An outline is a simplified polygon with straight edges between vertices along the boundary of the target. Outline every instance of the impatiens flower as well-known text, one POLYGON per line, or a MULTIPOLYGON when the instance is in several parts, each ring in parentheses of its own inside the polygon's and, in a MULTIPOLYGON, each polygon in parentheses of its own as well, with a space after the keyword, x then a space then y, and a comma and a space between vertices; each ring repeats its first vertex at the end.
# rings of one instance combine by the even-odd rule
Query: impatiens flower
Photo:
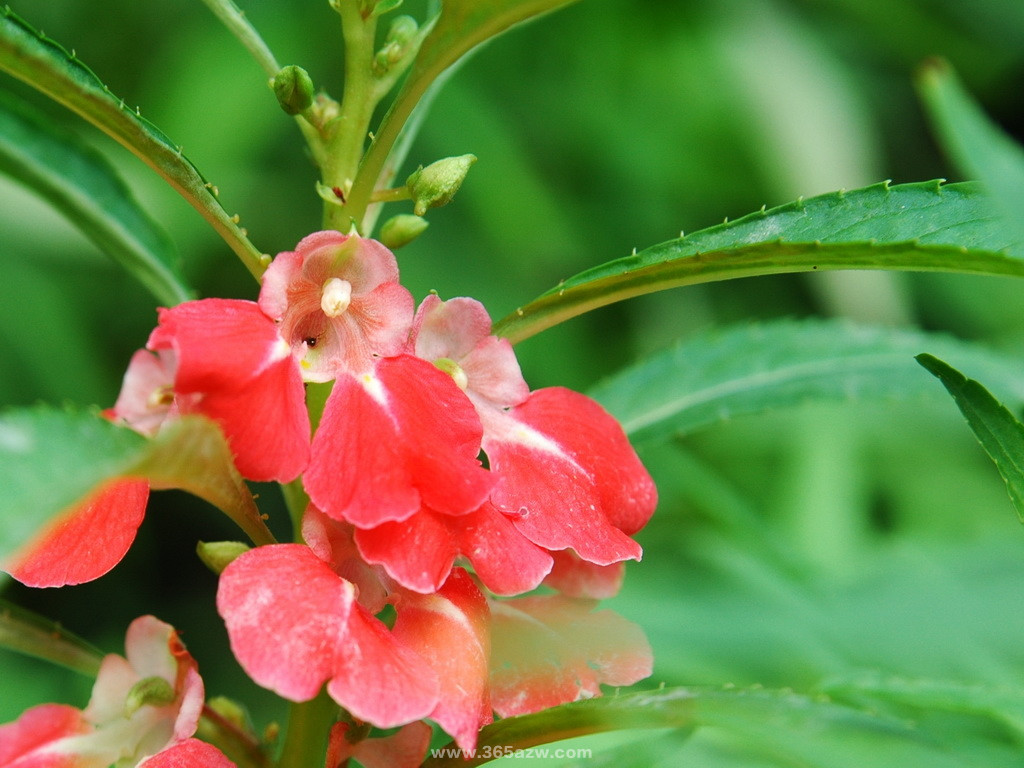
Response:
POLYGON ((35 587, 49 587, 83 583, 103 576, 122 559, 134 540, 144 517, 150 487, 146 480, 117 480, 100 488, 89 497, 57 517, 28 543, 3 563, 3 569, 25 585, 35 587))
POLYGON ((0 727, 0 767, 5 768, 101 768, 145 764, 151 768, 166 768, 187 764, 175 759, 185 753, 191 756, 187 765, 220 768, 231 765, 216 749, 190 739, 197 726, 204 700, 203 685, 194 661, 179 640, 173 628, 149 615, 133 621, 126 635, 126 657, 110 655, 103 660, 88 707, 81 711, 66 705, 42 705, 26 711, 18 720, 0 727), (172 750, 166 759, 155 759, 166 749, 172 750))
POLYGON ((199 413, 219 423, 233 451, 239 472, 250 480, 291 482, 307 465, 310 428, 303 387, 297 364, 274 322, 264 315, 255 302, 221 299, 207 299, 160 310, 158 327, 152 332, 147 347, 156 354, 157 360, 148 360, 137 352, 112 415, 145 432, 158 420, 160 407, 182 414, 199 413), (160 378, 173 370, 173 383, 160 378))
MULTIPOLYGON (((653 512, 657 497, 655 487, 616 421, 593 400, 569 390, 555 387, 529 393, 509 342, 490 335, 491 321, 480 302, 463 298, 442 302, 437 296, 428 296, 417 311, 412 334, 412 350, 449 373, 475 406, 483 427, 482 446, 497 482, 489 501, 527 541, 547 552, 574 552, 560 557, 561 566, 551 583, 565 585, 581 596, 593 593, 581 583, 582 566, 574 568, 576 585, 571 587, 568 577, 572 556, 602 567, 641 556, 640 547, 629 537, 643 526, 653 512)), ((617 580, 609 572, 592 571, 588 578, 602 581, 593 594, 607 595, 617 580)), ((549 566, 532 586, 547 574, 549 566)))
POLYGON ((233 652, 245 671, 259 684, 292 701, 307 701, 316 696, 326 681, 329 695, 356 718, 386 729, 427 717, 438 704, 438 681, 435 672, 423 658, 396 639, 384 625, 357 602, 355 586, 339 576, 305 545, 284 544, 259 547, 240 555, 222 572, 217 598, 218 610, 225 621, 233 652))
POLYGON ((301 363, 305 380, 321 382, 329 381, 345 373, 363 373, 371 368, 375 358, 398 354, 406 342, 415 304, 408 291, 398 283, 398 268, 394 255, 379 242, 324 230, 304 238, 293 252, 279 253, 264 275, 258 304, 267 316, 280 323, 282 334, 301 363))

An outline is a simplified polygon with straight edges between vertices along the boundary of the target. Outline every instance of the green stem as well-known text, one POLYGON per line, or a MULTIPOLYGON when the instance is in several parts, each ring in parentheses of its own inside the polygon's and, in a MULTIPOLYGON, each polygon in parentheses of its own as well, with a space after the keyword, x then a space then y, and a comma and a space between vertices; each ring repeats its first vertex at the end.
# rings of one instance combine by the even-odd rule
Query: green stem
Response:
POLYGON ((330 728, 338 718, 340 708, 327 694, 323 689, 317 697, 307 702, 292 704, 283 747, 277 768, 317 768, 324 765, 330 728))
MULTIPOLYGON (((322 180, 326 186, 346 189, 356 176, 373 112, 377 102, 376 88, 372 70, 376 24, 376 17, 363 18, 356 2, 338 2, 336 7, 341 17, 345 51, 345 79, 340 114, 332 123, 331 136, 327 142, 325 162, 322 168, 322 180)), ((340 207, 326 203, 323 220, 326 227, 347 233, 353 222, 358 223, 365 209, 350 211, 348 206, 340 207)))
POLYGON ((411 193, 406 186, 397 188, 378 190, 373 193, 370 201, 371 203, 394 202, 411 199, 411 193))

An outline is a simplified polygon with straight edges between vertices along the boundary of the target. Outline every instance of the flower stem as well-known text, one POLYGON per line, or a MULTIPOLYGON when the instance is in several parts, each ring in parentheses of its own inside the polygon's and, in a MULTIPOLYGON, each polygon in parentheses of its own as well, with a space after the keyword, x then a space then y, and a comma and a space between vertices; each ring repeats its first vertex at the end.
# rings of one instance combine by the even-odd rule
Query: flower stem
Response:
POLYGON ((282 752, 278 764, 278 768, 318 768, 325 763, 330 728, 339 716, 339 706, 327 695, 326 690, 322 690, 317 697, 307 702, 292 704, 282 752))
POLYGON ((274 77, 281 69, 274 56, 259 34, 245 17, 243 12, 230 0, 202 0, 229 30, 244 46, 269 77, 274 77))

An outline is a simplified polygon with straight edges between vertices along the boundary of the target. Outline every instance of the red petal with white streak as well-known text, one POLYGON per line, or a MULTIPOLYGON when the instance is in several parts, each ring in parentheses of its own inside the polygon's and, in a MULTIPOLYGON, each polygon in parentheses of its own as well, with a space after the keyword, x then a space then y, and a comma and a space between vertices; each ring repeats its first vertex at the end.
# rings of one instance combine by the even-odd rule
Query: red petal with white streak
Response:
POLYGON ((346 623, 354 602, 354 587, 339 577, 307 547, 295 543, 254 548, 237 558, 222 572, 217 597, 218 611, 225 621, 232 649, 240 664, 257 683, 292 701, 312 700, 334 672, 339 643, 346 635, 346 623))
POLYGON ((4 567, 14 578, 31 587, 51 587, 82 583, 101 577, 120 562, 132 543, 144 517, 149 491, 148 482, 139 480, 120 480, 106 485, 85 501, 64 513, 33 540, 16 553, 4 567))
POLYGON ((490 648, 490 613, 485 599, 467 573, 457 568, 437 594, 422 596, 409 596, 398 605, 394 634, 399 641, 413 648, 429 662, 440 682, 440 697, 437 707, 428 715, 446 730, 463 750, 472 751, 475 747, 479 729, 493 720, 488 692, 488 663, 490 648))
POLYGON ((379 360, 373 375, 341 377, 335 384, 312 444, 312 461, 303 481, 312 501, 328 515, 364 528, 405 520, 424 506, 446 514, 466 514, 476 509, 488 495, 494 481, 477 459, 483 430, 472 404, 449 376, 424 360, 405 355, 379 360))
POLYGON ((554 387, 534 391, 524 406, 516 409, 516 417, 553 439, 582 467, 594 478, 600 499, 600 504, 610 522, 630 536, 642 528, 653 513, 657 503, 657 490, 648 472, 640 461, 618 422, 594 400, 569 389, 554 387))

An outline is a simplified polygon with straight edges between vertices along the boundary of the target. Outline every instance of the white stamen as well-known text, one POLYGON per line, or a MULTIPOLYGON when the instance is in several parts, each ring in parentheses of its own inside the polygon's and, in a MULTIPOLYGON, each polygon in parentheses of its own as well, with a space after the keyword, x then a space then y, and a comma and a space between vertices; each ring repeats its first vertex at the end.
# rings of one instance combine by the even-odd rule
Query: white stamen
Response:
POLYGON ((321 307, 325 315, 331 318, 337 317, 347 310, 351 302, 352 286, 348 281, 337 278, 330 278, 322 286, 321 307))

